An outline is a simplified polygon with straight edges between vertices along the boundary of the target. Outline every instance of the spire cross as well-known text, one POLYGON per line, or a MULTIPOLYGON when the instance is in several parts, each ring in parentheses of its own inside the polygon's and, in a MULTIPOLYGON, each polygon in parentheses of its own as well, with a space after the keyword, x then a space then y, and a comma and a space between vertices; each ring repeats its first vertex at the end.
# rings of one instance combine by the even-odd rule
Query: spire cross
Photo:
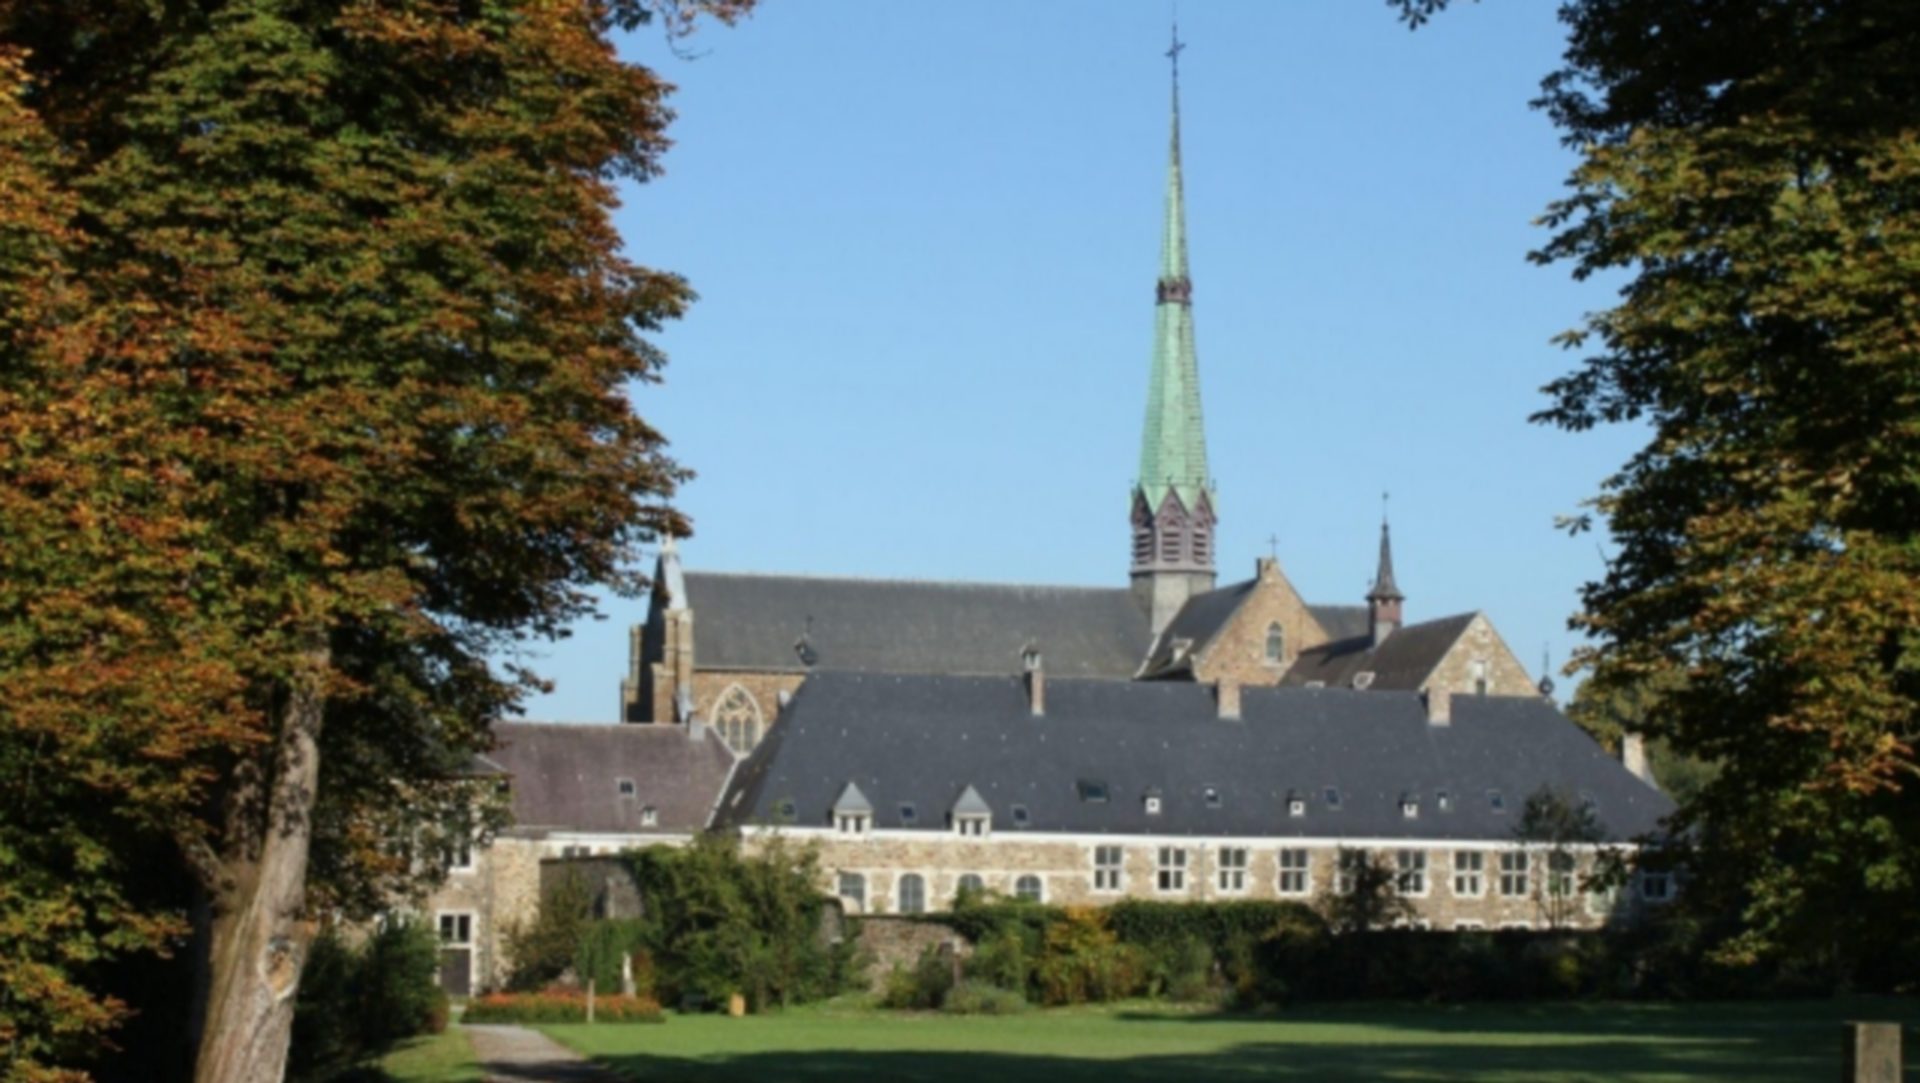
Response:
POLYGON ((1278 539, 1277 534, 1270 534, 1268 541, 1270 548, 1270 554, 1277 562, 1277 551, 1278 539))
POLYGON ((1187 46, 1178 39, 1177 18, 1173 25, 1171 47, 1165 54, 1172 63, 1173 80, 1177 86, 1178 74, 1178 55, 1187 46))
POLYGON ((1383 490, 1382 497, 1382 518, 1383 524, 1387 522, 1389 509, 1390 493, 1383 490))

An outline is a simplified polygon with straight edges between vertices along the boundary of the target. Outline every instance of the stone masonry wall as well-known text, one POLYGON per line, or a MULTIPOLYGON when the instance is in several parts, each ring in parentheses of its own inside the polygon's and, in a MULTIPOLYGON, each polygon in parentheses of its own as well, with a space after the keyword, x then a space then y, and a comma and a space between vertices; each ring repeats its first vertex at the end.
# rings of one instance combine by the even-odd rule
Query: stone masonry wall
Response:
MULTIPOLYGON (((823 891, 837 893, 840 873, 854 873, 864 878, 865 907, 845 899, 848 913, 898 913, 900 878, 910 874, 922 876, 927 910, 938 911, 950 907, 962 875, 979 875, 987 889, 1011 896, 1021 875, 1039 876, 1045 902, 1064 905, 1104 905, 1126 898, 1169 900, 1288 899, 1312 903, 1334 882, 1337 847, 1330 844, 1292 844, 1278 839, 1251 843, 1117 837, 1110 840, 1029 838, 1000 831, 983 840, 931 832, 886 831, 857 838, 803 831, 804 840, 819 845, 823 891), (1095 846, 1117 844, 1123 851, 1123 881, 1118 892, 1093 889, 1095 846), (1280 892, 1281 850, 1307 850, 1308 879, 1303 892, 1280 892), (1161 850, 1186 850, 1184 885, 1164 892, 1157 881, 1161 850), (1238 890, 1221 882, 1219 857, 1222 847, 1248 850, 1245 883, 1238 890)), ((1554 901, 1545 894, 1547 858, 1544 852, 1532 852, 1524 892, 1502 894, 1500 854, 1519 852, 1506 843, 1437 844, 1415 843, 1378 847, 1372 854, 1395 862, 1402 851, 1426 856, 1424 886, 1407 894, 1419 921, 1443 930, 1459 927, 1548 926, 1590 927, 1603 923, 1612 903, 1583 895, 1554 901), (1454 853, 1479 854, 1479 893, 1454 891, 1454 853)), ((1590 854, 1578 858, 1576 881, 1593 867, 1590 854)))
POLYGON ((942 924, 901 917, 869 916, 859 920, 855 942, 857 957, 864 957, 865 971, 870 987, 877 991, 894 966, 912 967, 927 950, 947 947, 962 958, 971 953, 971 945, 958 933, 942 924))
POLYGON ((1487 662, 1488 694, 1497 695, 1530 696, 1539 694, 1537 688, 1525 669, 1484 614, 1477 614, 1430 675, 1424 687, 1446 688, 1459 695, 1474 693, 1473 667, 1476 661, 1487 662))
POLYGON ((1292 585, 1273 559, 1263 558, 1257 562, 1255 586, 1226 625, 1197 658, 1194 666, 1195 680, 1211 683, 1226 678, 1248 685, 1276 685, 1301 651, 1325 643, 1329 638, 1292 585), (1277 664, 1266 661, 1267 629, 1277 621, 1284 632, 1283 656, 1277 664))

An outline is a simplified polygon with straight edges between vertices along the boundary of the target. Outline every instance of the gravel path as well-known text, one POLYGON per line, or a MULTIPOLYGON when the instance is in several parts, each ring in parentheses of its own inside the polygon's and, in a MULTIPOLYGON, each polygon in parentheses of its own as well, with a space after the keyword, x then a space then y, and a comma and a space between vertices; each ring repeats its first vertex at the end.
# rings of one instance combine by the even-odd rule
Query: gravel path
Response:
POLYGON ((472 1025, 466 1027, 476 1059, 483 1068, 488 1083, 622 1083, 622 1077, 597 1065, 532 1029, 510 1025, 472 1025))

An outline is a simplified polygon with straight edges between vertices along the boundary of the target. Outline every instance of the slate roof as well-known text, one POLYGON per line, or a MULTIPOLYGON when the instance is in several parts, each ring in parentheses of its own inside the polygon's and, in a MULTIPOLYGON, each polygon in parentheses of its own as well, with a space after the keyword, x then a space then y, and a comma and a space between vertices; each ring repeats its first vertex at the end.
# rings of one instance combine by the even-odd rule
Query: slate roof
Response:
POLYGON ((488 755, 509 777, 515 830, 682 834, 703 829, 736 761, 722 742, 708 730, 695 737, 683 726, 636 724, 588 725, 541 723, 497 723, 492 727, 498 746, 488 755), (658 823, 642 827, 642 809, 655 808, 658 823), (622 797, 618 786, 621 779, 633 780, 635 794, 622 797))
POLYGON ((1003 674, 1019 670, 1021 649, 1030 642, 1040 647, 1049 676, 1132 678, 1152 640, 1146 618, 1127 589, 1118 589, 686 572, 684 604, 694 611, 695 660, 701 669, 805 670, 794 647, 804 632, 821 668, 886 673, 1003 674))
POLYGON ((1467 613, 1400 627, 1375 648, 1369 635, 1331 642, 1302 652, 1281 680, 1284 687, 1300 687, 1314 681, 1323 682, 1326 688, 1349 688, 1356 673, 1373 672, 1372 690, 1417 690, 1478 614, 1467 613))
MULTIPOLYGON (((1258 579, 1250 579, 1190 597, 1154 644, 1152 655, 1140 672, 1142 676, 1159 677, 1186 669, 1186 659, 1205 649, 1227 624, 1256 586, 1258 579), (1188 645, 1183 652, 1179 645, 1184 639, 1188 645)), ((1334 641, 1369 635, 1369 609, 1365 606, 1308 605, 1308 611, 1334 641)))
POLYGON ((1673 805, 1662 793, 1630 774, 1543 698, 1455 696, 1450 726, 1430 725, 1418 694, 1293 688, 1245 688, 1240 722, 1218 719, 1210 687, 1182 682, 1125 682, 1049 679, 1046 716, 1032 717, 1019 678, 818 673, 801 688, 763 745, 743 763, 722 803, 721 824, 790 823, 824 826, 835 795, 851 781, 875 799, 875 828, 946 829, 942 823, 902 823, 900 803, 941 809, 962 786, 973 786, 992 809, 995 830, 1188 836, 1510 840, 1525 797, 1546 785, 1589 796, 1612 839, 1651 833, 1673 805), (1309 798, 1305 817, 1287 815, 1289 791, 1309 798), (1420 816, 1405 819, 1399 803, 1407 793, 1421 797, 1420 816), (1108 801, 1083 800, 1088 783, 1104 784, 1108 801), (1147 815, 1142 797, 1158 789, 1162 813, 1147 815), (1450 790, 1454 811, 1438 811, 1436 791, 1450 790), (1027 828, 1013 827, 1016 803, 1027 808, 1027 828), (1324 800, 1327 786, 1340 790, 1337 810, 1324 800), (1489 790, 1503 794, 1505 811, 1493 809, 1489 790))

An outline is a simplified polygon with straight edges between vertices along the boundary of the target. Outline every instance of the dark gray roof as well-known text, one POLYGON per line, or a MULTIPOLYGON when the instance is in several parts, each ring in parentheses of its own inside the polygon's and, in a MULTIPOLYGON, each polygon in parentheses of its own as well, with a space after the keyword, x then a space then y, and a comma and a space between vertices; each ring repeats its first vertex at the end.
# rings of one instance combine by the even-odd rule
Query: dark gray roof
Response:
POLYGON ((685 726, 666 724, 581 725, 542 723, 497 723, 492 727, 498 745, 489 755, 509 776, 515 829, 680 834, 703 829, 735 760, 723 743, 708 731, 694 737, 685 726), (655 808, 658 821, 651 827, 642 825, 642 809, 655 808), (634 795, 621 796, 618 785, 622 779, 634 782, 634 795))
POLYGON ((898 807, 943 808, 961 786, 974 785, 992 809, 998 831, 1017 831, 1010 808, 1025 805, 1029 830, 1084 833, 1510 840, 1524 798, 1545 785, 1590 797, 1613 839, 1652 832, 1672 806, 1665 796, 1627 772, 1543 698, 1456 696, 1450 726, 1429 725, 1418 694, 1253 687, 1242 691, 1242 721, 1217 719, 1211 688, 1187 682, 1049 681, 1046 717, 1032 717, 1018 678, 817 673, 803 686, 761 747, 743 764, 723 803, 721 822, 823 824, 840 789, 853 780, 876 802, 875 827, 942 830, 943 823, 902 824, 898 807), (1309 797, 1309 813, 1296 819, 1285 811, 1289 790, 1309 797), (1404 793, 1422 797, 1419 818, 1406 819, 1399 808, 1404 793), (1147 815, 1142 797, 1156 788, 1162 796, 1162 813, 1147 815), (1083 800, 1084 783, 1103 784, 1108 801, 1083 800), (1438 812, 1433 795, 1450 790, 1454 811, 1438 812), (1327 786, 1340 789, 1340 808, 1330 809, 1323 797, 1327 786), (1488 791, 1504 795, 1506 812, 1492 809, 1488 791), (1218 808, 1204 798, 1209 788, 1219 793, 1218 808))
POLYGON ((1367 635, 1328 643, 1302 652, 1281 681, 1284 686, 1299 687, 1317 680, 1329 688, 1349 688, 1356 673, 1373 672, 1372 690, 1417 690, 1465 631, 1477 614, 1468 613, 1400 627, 1375 648, 1367 635))
POLYGON ((1064 676, 1131 678, 1145 656, 1151 638, 1147 620, 1128 590, 1062 587, 686 572, 684 604, 694 611, 695 663, 702 668, 796 671, 803 669, 794 644, 804 633, 822 668, 863 672, 989 674, 1018 672, 1022 647, 1031 642, 1041 650, 1047 672, 1064 676))
POLYGON ((1307 608, 1327 634, 1331 642, 1370 635, 1371 628, 1368 607, 1364 605, 1311 605, 1307 608))

